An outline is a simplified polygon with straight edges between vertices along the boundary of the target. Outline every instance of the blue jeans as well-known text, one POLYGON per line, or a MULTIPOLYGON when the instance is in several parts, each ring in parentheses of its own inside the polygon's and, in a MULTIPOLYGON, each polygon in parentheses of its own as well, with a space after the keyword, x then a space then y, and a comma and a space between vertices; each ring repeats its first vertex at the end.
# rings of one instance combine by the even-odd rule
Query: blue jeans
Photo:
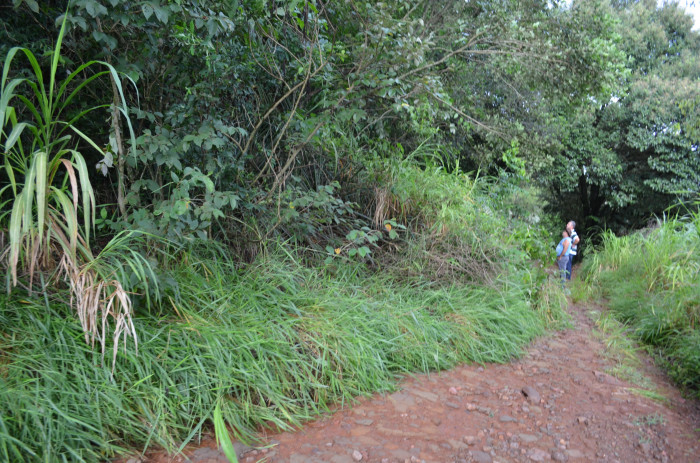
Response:
POLYGON ((562 257, 557 260, 558 267, 560 272, 562 288, 564 288, 565 287, 565 283, 567 279, 567 270, 568 264, 570 260, 570 256, 567 255, 562 257))
POLYGON ((569 255, 568 258, 567 269, 566 267, 567 273, 566 278, 567 280, 571 280, 572 270, 572 263, 575 256, 576 255, 569 255))

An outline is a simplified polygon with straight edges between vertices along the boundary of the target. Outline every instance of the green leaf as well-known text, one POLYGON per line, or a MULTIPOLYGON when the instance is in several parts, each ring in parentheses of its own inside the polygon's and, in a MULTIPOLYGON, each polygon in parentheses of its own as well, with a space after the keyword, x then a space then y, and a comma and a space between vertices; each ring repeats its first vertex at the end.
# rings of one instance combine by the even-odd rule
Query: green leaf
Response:
POLYGON ((145 3, 142 7, 142 11, 145 18, 147 20, 153 15, 154 11, 154 9, 152 5, 145 3))
POLYGON ((219 445, 230 463, 237 463, 238 461, 234 446, 232 442, 221 411, 221 400, 219 400, 216 405, 213 416, 214 425, 217 444, 219 445))
MULTIPOLYGON (((24 3, 35 13, 39 13, 39 5, 37 1, 35 0, 24 0, 24 3)), ((14 5, 16 7, 23 2, 21 1, 23 0, 16 1, 18 0, 15 0, 14 5)))
POLYGON ((108 11, 104 6, 97 2, 93 0, 88 0, 85 4, 85 9, 88 14, 93 18, 101 16, 107 15, 108 11))
POLYGON ((154 8, 155 14, 157 18, 161 23, 166 24, 167 24, 169 17, 169 11, 165 8, 161 7, 157 5, 154 5, 154 8))
POLYGON ((10 134, 7 138, 5 144, 5 151, 10 151, 19 138, 22 132, 29 124, 23 122, 14 126, 10 134))

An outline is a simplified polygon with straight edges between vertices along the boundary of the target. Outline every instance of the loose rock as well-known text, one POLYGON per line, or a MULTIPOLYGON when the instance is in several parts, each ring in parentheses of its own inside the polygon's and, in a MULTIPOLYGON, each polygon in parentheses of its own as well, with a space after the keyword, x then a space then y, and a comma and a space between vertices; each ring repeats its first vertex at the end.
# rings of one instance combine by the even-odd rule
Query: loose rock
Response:
POLYGON ((468 435, 470 436, 465 436, 462 441, 468 445, 474 445, 478 439, 474 436, 468 435))
POLYGON ((527 434, 520 434, 519 437, 523 442, 530 443, 535 442, 540 439, 539 438, 538 436, 527 434))
POLYGON ((492 457, 488 453, 475 450, 474 450, 470 452, 472 457, 473 461, 477 463, 492 463, 492 457))
POLYGON ((540 403, 541 398, 540 395, 536 389, 530 386, 524 386, 522 389, 522 393, 527 397, 529 401, 536 404, 540 403))
POLYGON ((360 461, 364 458, 363 457, 362 453, 357 450, 354 450, 352 456, 355 461, 360 461))
POLYGON ((528 458, 533 461, 538 462, 542 462, 550 458, 550 454, 545 451, 541 449, 535 448, 531 449, 527 452, 527 454, 528 458))
POLYGON ((374 420, 370 419, 358 419, 354 421, 356 424, 364 426, 371 426, 374 422, 374 420))

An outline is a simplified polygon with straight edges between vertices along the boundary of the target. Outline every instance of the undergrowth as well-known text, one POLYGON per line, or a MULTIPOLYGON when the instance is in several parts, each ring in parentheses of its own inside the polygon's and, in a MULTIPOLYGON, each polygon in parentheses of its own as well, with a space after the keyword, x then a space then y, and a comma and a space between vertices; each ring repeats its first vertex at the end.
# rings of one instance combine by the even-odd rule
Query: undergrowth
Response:
POLYGON ((17 293, 0 295, 1 352, 0 387, 0 459, 4 461, 98 461, 132 448, 144 450, 156 444, 175 452, 181 443, 200 436, 220 398, 221 413, 240 439, 253 439, 253 430, 272 425, 284 430, 326 409, 333 403, 350 401, 354 396, 393 389, 397 374, 448 368, 459 362, 504 362, 520 353, 526 343, 543 332, 560 306, 533 306, 527 284, 499 283, 489 287, 469 285, 436 285, 423 281, 399 281, 390 274, 371 274, 357 263, 334 263, 332 269, 303 267, 295 256, 279 248, 242 272, 227 259, 190 251, 171 269, 181 297, 170 297, 171 308, 160 313, 137 313, 135 324, 139 341, 139 351, 119 350, 114 374, 84 342, 82 330, 64 301, 24 299, 17 293))
POLYGON ((629 333, 637 340, 651 347, 656 354, 659 362, 676 382, 694 395, 700 397, 700 216, 692 214, 684 217, 673 217, 660 220, 656 227, 629 236, 617 237, 610 233, 604 235, 602 247, 584 263, 582 270, 593 295, 607 299, 611 311, 619 320, 627 325, 629 333))
POLYGON ((526 344, 547 329, 560 327, 566 322, 565 299, 557 283, 540 265, 548 254, 542 229, 503 212, 511 193, 494 193, 493 187, 505 179, 486 179, 440 168, 422 168, 404 161, 385 167, 392 175, 375 190, 374 229, 368 221, 356 234, 378 238, 361 243, 369 250, 363 253, 343 252, 355 242, 329 248, 318 234, 307 249, 271 238, 262 243, 254 261, 244 266, 230 249, 213 241, 159 242, 126 252, 141 252, 154 268, 146 280, 159 287, 153 304, 147 304, 148 292, 134 295, 133 325, 139 346, 122 343, 114 361, 103 363, 101 354, 85 343, 83 328, 70 311, 70 296, 64 288, 31 297, 19 290, 0 295, 0 461, 102 461, 118 453, 141 454, 156 446, 174 453, 211 430, 212 419, 220 435, 227 424, 239 440, 252 441, 260 428, 288 429, 328 409, 331 404, 344 404, 358 396, 394 388, 399 375, 443 369, 465 362, 505 362, 521 353, 526 344))

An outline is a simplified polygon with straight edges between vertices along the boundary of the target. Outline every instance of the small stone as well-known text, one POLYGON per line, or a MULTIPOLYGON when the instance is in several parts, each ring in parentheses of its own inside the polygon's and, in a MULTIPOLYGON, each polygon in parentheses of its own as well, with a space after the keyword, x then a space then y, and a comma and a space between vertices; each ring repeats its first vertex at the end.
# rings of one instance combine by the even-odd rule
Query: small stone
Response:
POLYGON ((553 461, 560 462, 567 462, 569 458, 568 454, 567 453, 562 451, 557 450, 551 452, 551 457, 553 461))
POLYGON ((530 386, 524 386, 521 391, 528 399, 532 403, 536 404, 540 403, 541 398, 540 395, 537 390, 530 386))
POLYGON ((474 436, 468 435, 470 436, 464 436, 462 441, 468 445, 474 445, 478 439, 474 436))
POLYGON ((580 416, 577 418, 577 422, 580 424, 588 424, 588 419, 584 416, 580 416))
POLYGON ((439 426, 442 422, 441 419, 437 418, 432 418, 431 421, 435 426, 439 426))
POLYGON ((388 458, 382 458, 381 463, 390 463, 390 459, 388 458))
POLYGON ((492 463, 492 458, 490 454, 488 453, 475 450, 471 451, 470 451, 472 459, 475 463, 492 463))
POLYGON ((458 404, 453 402, 445 402, 445 404, 446 406, 454 409, 458 409, 462 407, 458 404))
POLYGON ((484 370, 484 368, 482 367, 478 367, 477 370, 479 372, 483 372, 484 370))
POLYGON ((584 455, 581 451, 574 449, 568 449, 567 452, 568 456, 573 459, 579 459, 584 457, 584 455))
POLYGON ((519 438, 524 442, 529 443, 535 442, 540 439, 539 438, 538 436, 527 434, 519 434, 519 438))
POLYGON ((357 450, 354 450, 352 456, 355 461, 360 461, 364 458, 363 457, 362 453, 357 450))
POLYGON ((517 419, 507 415, 502 415, 501 417, 500 415, 499 421, 502 422, 506 423, 507 422, 517 422, 517 419))
POLYGON ((356 424, 364 426, 370 426, 373 424, 374 420, 370 419, 356 419, 355 422, 356 424))
POLYGON ((550 458, 550 455, 545 451, 541 449, 535 448, 531 449, 527 452, 527 454, 528 458, 533 461, 538 462, 542 462, 550 458))
POLYGON ((467 405, 466 403, 466 409, 469 411, 473 411, 477 409, 477 408, 476 404, 472 403, 468 403, 467 405))
POLYGON ((137 458, 130 458, 125 462, 128 463, 141 463, 141 459, 137 458))
POLYGON ((451 395, 457 395, 458 393, 457 389, 454 387, 450 387, 449 390, 448 390, 451 395))

